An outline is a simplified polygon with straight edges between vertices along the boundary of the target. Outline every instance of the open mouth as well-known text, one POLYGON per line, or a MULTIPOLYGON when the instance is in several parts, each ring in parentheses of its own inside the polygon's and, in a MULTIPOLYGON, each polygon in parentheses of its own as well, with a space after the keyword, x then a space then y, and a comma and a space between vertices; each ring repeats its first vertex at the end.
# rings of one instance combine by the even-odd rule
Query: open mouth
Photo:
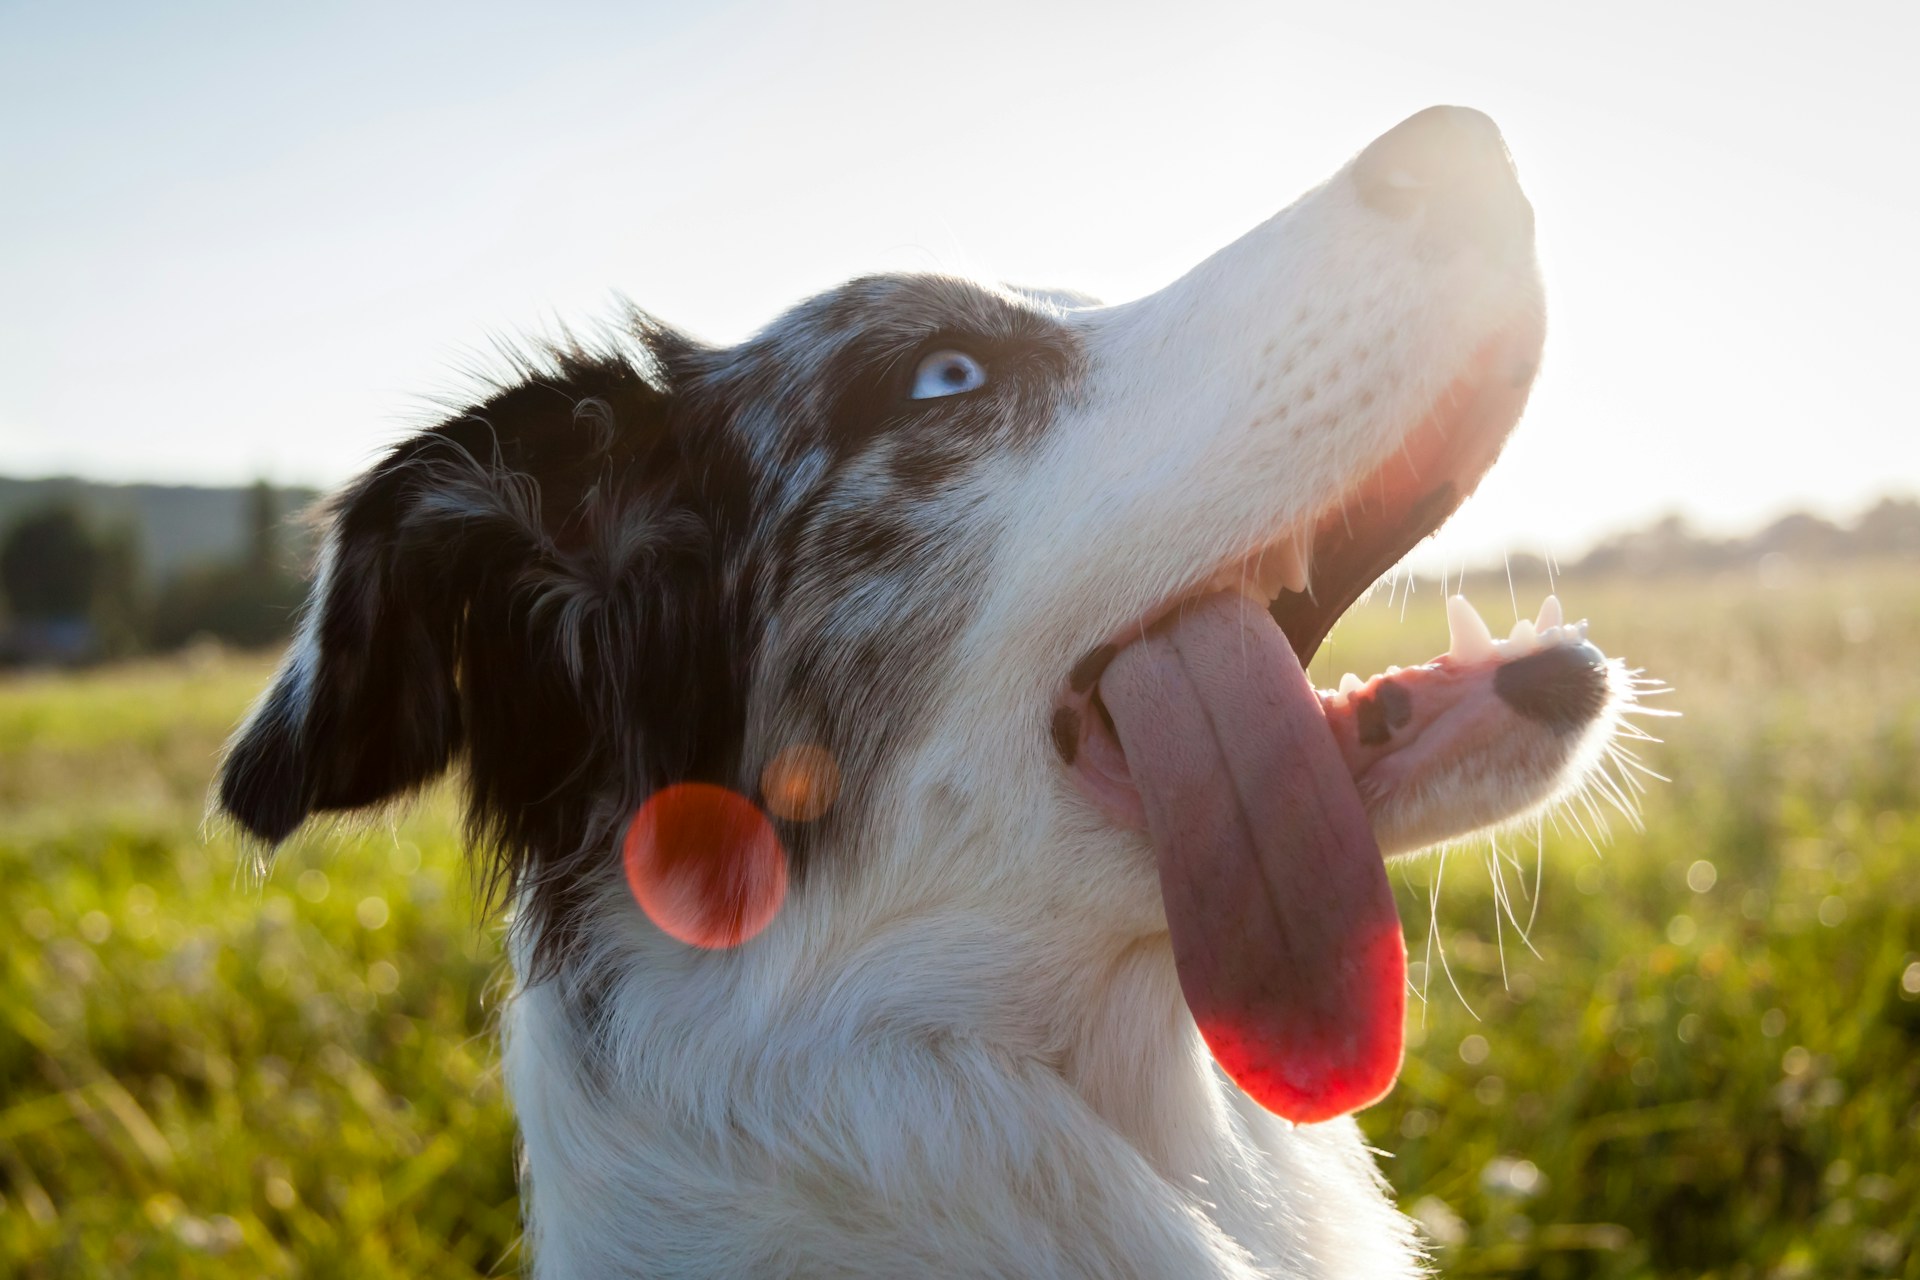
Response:
POLYGON ((1053 740, 1078 787, 1119 824, 1146 830, 1155 849, 1175 959, 1187 1003, 1217 1060, 1257 1101, 1292 1121, 1316 1121, 1366 1106, 1390 1088, 1402 1058, 1406 951, 1383 856, 1479 830, 1546 798, 1579 734, 1609 701, 1606 661, 1550 597, 1538 616, 1498 642, 1464 600, 1450 601, 1450 652, 1423 664, 1316 692, 1303 669, 1345 609, 1456 509, 1490 467, 1525 404, 1542 339, 1532 326, 1490 340, 1386 458, 1307 522, 1197 578, 1195 584, 1082 657, 1069 672, 1053 712, 1053 740), (1472 770, 1505 771, 1498 786, 1465 787, 1443 807, 1407 799, 1472 770))
MULTIPOLYGON (((1541 336, 1536 328, 1488 341, 1385 460, 1307 521, 1206 574, 1196 584, 1124 627, 1076 661, 1055 706, 1052 730, 1055 746, 1095 803, 1128 825, 1145 826, 1145 815, 1102 688, 1102 677, 1117 654, 1173 624, 1192 603, 1218 593, 1235 593, 1270 615, 1304 669, 1336 622, 1370 587, 1451 516, 1489 470, 1521 412, 1536 372, 1541 336)), ((1324 699, 1327 711, 1337 714, 1359 690, 1347 683, 1324 699)), ((1485 657, 1470 637, 1457 636, 1451 649, 1485 657)))

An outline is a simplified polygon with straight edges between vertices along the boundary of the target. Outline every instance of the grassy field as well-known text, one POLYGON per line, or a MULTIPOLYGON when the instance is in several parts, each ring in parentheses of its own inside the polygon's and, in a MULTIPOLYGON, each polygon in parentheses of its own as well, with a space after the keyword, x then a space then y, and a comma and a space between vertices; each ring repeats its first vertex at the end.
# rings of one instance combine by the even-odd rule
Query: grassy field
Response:
MULTIPOLYGON (((1405 1205, 1428 1225, 1448 1275, 1801 1277, 1920 1276, 1920 632, 1920 575, 1910 566, 1755 579, 1577 584, 1562 594, 1601 644, 1673 683, 1682 719, 1658 722, 1644 759, 1672 782, 1651 784, 1640 833, 1616 815, 1597 849, 1571 821, 1547 830, 1537 881, 1532 837, 1503 849, 1506 898, 1532 944, 1500 912, 1484 847, 1404 864, 1403 914, 1427 1001, 1413 1007, 1408 1066, 1397 1092, 1362 1118, 1405 1205)), ((511 1131, 488 1030, 498 978, 498 923, 477 921, 443 797, 376 831, 304 838, 257 889, 238 878, 236 848, 201 828, 206 781, 218 744, 271 665, 265 659, 207 658, 64 679, 12 678, 0 691, 0 1276, 480 1276, 517 1267, 511 1131)), ((1406 608, 1378 597, 1337 631, 1315 674, 1419 660, 1444 645, 1438 590, 1427 587, 1406 608)), ((1490 575, 1473 590, 1489 617, 1505 616, 1506 581, 1490 575)))

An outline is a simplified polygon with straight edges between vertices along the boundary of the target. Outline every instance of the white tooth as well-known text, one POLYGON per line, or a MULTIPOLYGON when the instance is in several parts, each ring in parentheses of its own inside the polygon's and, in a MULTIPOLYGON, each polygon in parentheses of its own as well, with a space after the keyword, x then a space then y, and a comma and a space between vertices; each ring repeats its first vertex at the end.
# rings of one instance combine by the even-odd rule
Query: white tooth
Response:
POLYGON ((1455 594, 1447 599, 1447 615, 1450 635, 1448 655, 1463 662, 1479 662, 1495 657, 1497 652, 1493 638, 1487 625, 1464 595, 1455 594))
POLYGON ((1556 595, 1548 594, 1543 601, 1534 624, 1539 631, 1544 632, 1557 627, 1563 622, 1563 613, 1561 605, 1556 595))
POLYGON ((1588 629, 1589 625, 1588 620, 1582 619, 1575 623, 1570 625, 1577 634, 1580 641, 1585 641, 1588 637, 1588 629))
POLYGON ((1388 665, 1385 670, 1385 675, 1390 678, 1396 676, 1401 672, 1402 668, 1396 665, 1388 665))
POLYGON ((1346 695, 1358 691, 1363 687, 1363 683, 1357 675, 1351 672, 1347 672, 1341 677, 1338 687, 1339 693, 1346 695))
POLYGON ((1533 623, 1524 619, 1515 622, 1508 638, 1510 644, 1523 655, 1539 647, 1538 637, 1533 623))
POLYGON ((1272 598, 1272 593, 1263 594, 1261 585, 1249 571, 1247 565, 1234 565, 1222 569, 1204 584, 1202 590, 1206 592, 1235 592, 1264 607, 1272 598))
POLYGON ((1285 590, 1299 593, 1306 592, 1309 581, 1306 550, 1300 537, 1296 535, 1269 549, 1262 567, 1264 572, 1272 575, 1285 590))

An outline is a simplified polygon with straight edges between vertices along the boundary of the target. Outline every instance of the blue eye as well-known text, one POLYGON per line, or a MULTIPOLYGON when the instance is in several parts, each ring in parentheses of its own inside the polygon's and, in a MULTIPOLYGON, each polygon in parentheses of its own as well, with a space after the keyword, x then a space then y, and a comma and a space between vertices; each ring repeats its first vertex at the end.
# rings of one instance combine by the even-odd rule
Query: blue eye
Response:
POLYGON ((939 350, 923 358, 916 369, 910 395, 911 399, 922 400, 967 393, 983 387, 987 380, 986 370, 977 359, 957 350, 939 350))

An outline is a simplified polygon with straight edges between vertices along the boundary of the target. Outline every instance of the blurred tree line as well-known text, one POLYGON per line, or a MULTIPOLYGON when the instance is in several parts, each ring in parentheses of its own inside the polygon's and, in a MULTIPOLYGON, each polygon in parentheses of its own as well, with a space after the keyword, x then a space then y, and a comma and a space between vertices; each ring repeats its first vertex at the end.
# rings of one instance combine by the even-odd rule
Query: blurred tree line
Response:
POLYGON ((1847 559, 1920 560, 1920 499, 1888 496, 1843 525, 1806 512, 1787 513, 1752 534, 1721 538, 1696 530, 1680 514, 1669 515, 1644 528, 1613 535, 1594 546, 1571 570, 1594 574, 1670 575, 1709 572, 1782 562, 1815 563, 1847 559))
MULTIPOLYGON (((239 555, 187 564, 155 579, 143 571, 141 542, 131 522, 104 524, 90 517, 85 503, 67 498, 46 503, 19 515, 0 535, 0 664, 81 662, 178 649, 201 638, 249 648, 278 643, 289 635, 305 590, 306 539, 293 537, 280 492, 262 480, 247 492, 245 535, 239 555)), ((1844 525, 1805 513, 1792 513, 1745 537, 1719 538, 1697 531, 1678 515, 1602 540, 1578 561, 1560 566, 1561 573, 1594 577, 1703 574, 1760 569, 1764 577, 1794 566, 1861 557, 1920 561, 1920 499, 1888 496, 1844 525)), ((1533 557, 1513 556, 1508 562, 1515 571, 1532 563, 1533 557)))
POLYGON ((246 538, 237 558, 189 565, 150 584, 143 572, 140 541, 131 523, 101 525, 76 501, 59 501, 19 516, 0 536, 0 664, 72 664, 176 649, 203 638, 246 648, 268 645, 286 638, 305 593, 305 579, 284 537, 286 516, 274 487, 261 480, 248 491, 246 538))

